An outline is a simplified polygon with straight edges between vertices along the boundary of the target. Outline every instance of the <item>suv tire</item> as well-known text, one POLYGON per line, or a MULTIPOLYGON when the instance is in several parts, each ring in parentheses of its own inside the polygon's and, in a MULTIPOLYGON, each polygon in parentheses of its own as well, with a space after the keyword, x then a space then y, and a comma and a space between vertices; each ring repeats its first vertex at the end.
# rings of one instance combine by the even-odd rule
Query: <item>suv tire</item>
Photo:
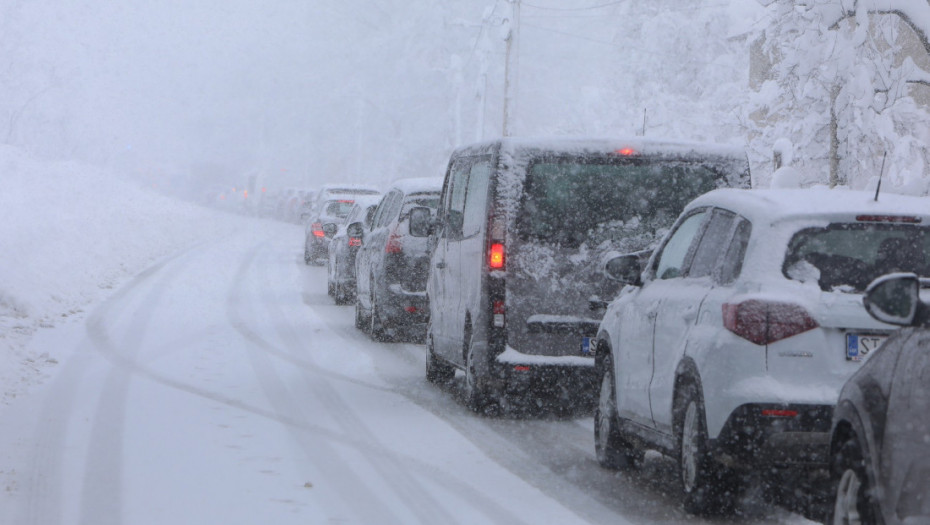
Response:
POLYGON ((876 518, 878 514, 873 501, 869 498, 870 491, 868 477, 865 471, 863 453, 856 437, 852 435, 841 444, 838 452, 834 457, 833 471, 835 483, 835 497, 831 512, 831 516, 827 523, 851 524, 868 524, 877 523, 876 518))
POLYGON ((676 395, 676 426, 678 441, 678 460, 683 501, 686 512, 697 515, 727 514, 733 511, 738 495, 735 475, 720 465, 716 465, 709 452, 704 410, 698 388, 692 381, 682 385, 676 395))

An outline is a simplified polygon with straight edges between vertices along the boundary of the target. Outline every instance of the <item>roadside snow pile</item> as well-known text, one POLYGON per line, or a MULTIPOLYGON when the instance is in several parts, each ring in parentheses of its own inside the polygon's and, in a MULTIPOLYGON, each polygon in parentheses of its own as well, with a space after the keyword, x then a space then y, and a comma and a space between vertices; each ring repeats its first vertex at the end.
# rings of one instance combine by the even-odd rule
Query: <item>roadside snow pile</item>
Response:
POLYGON ((25 343, 38 328, 49 327, 80 317, 84 307, 157 259, 192 243, 231 231, 246 219, 202 208, 155 193, 93 166, 71 162, 51 162, 39 160, 16 148, 0 145, 0 379, 4 400, 36 381, 48 358, 30 354, 25 343))

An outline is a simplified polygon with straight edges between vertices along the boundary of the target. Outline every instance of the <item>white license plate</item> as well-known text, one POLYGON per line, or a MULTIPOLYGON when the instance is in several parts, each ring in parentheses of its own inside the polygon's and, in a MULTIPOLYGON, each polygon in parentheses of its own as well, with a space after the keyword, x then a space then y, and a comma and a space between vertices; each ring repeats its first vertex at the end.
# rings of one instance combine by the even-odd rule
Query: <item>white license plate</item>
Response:
POLYGON ((878 349, 887 339, 888 335, 866 334, 851 334, 846 334, 846 359, 852 361, 859 361, 863 359, 870 353, 878 349))

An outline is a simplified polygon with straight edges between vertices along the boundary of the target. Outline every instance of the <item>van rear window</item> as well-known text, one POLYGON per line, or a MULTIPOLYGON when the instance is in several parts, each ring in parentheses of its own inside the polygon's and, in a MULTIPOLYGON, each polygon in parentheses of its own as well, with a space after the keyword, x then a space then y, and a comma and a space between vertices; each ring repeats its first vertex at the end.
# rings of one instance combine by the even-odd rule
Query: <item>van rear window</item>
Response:
POLYGON ((725 175, 697 161, 634 159, 606 157, 597 157, 544 159, 531 163, 528 168, 521 213, 517 217, 518 232, 522 240, 576 248, 585 243, 592 247, 611 240, 617 249, 634 250, 646 248, 673 223, 686 204, 699 195, 724 184, 725 175))

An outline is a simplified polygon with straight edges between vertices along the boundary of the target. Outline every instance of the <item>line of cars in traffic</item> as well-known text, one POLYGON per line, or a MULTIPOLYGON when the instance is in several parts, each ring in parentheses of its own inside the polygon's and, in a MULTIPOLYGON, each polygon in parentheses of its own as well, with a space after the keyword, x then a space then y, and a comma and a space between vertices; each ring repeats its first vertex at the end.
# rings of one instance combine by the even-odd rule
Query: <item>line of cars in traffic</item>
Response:
POLYGON ((922 332, 892 336, 895 325, 927 324, 927 309, 919 299, 919 277, 930 272, 930 211, 926 199, 834 189, 752 190, 745 153, 720 145, 638 139, 502 139, 460 148, 452 154, 443 180, 396 183, 377 206, 361 203, 333 238, 354 248, 355 282, 339 273, 339 250, 330 244, 330 291, 338 303, 356 302, 356 325, 381 340, 423 335, 426 346, 426 380, 442 385, 462 371, 466 404, 481 413, 494 413, 515 404, 549 402, 593 404, 595 454, 605 469, 636 469, 648 449, 661 452, 677 461, 684 508, 694 514, 713 514, 734 510, 749 480, 761 477, 778 489, 810 486, 825 504, 810 510, 810 515, 843 523, 890 523, 930 519, 930 430, 918 417, 927 407, 928 360, 922 332), (872 317, 862 304, 864 295, 870 300, 872 317))

